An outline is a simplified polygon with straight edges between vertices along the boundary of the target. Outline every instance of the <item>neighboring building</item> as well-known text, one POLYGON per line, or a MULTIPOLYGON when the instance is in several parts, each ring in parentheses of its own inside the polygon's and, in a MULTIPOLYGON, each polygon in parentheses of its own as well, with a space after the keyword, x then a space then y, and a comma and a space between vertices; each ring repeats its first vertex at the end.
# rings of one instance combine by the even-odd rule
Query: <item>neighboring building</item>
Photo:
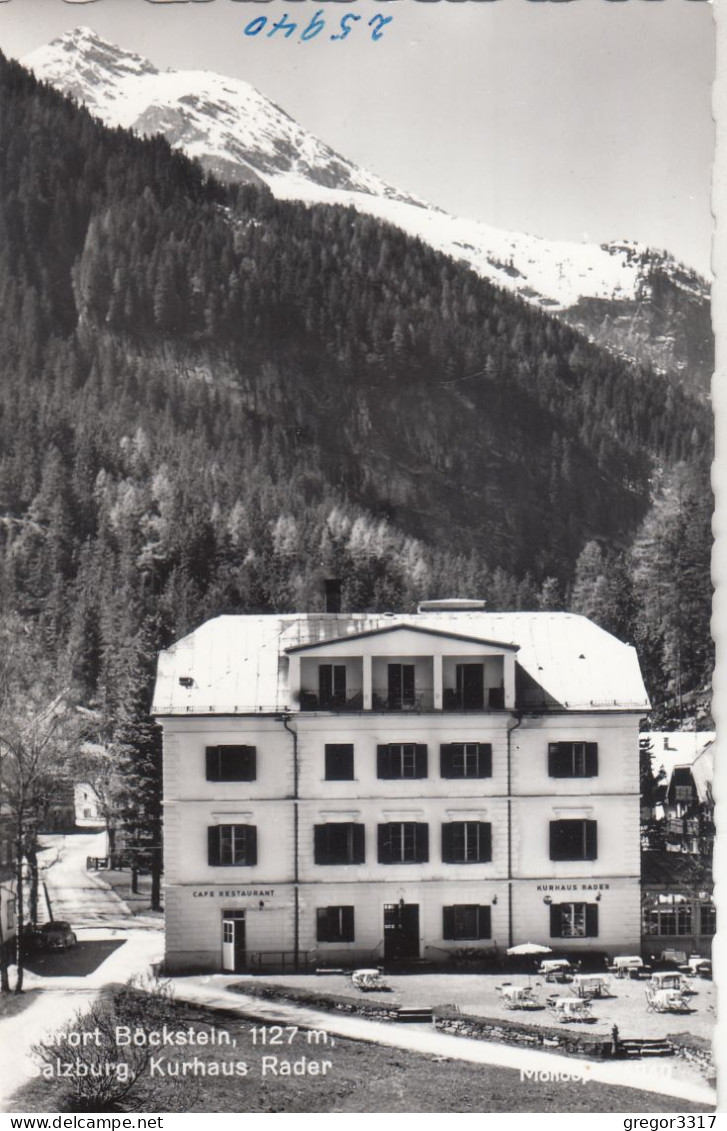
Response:
POLYGON ((659 957, 666 951, 678 950, 688 955, 694 953, 709 956, 716 929, 716 911, 712 896, 713 886, 712 881, 711 860, 702 861, 689 854, 676 854, 672 852, 652 850, 642 854, 643 949, 659 957))
POLYGON ((649 707, 635 651, 581 616, 562 613, 488 613, 481 602, 425 602, 417 614, 306 614, 217 617, 160 654, 153 712, 164 730, 166 942, 168 968, 239 969, 269 965, 339 965, 421 960, 439 962, 462 948, 501 953, 513 944, 531 940, 558 949, 629 953, 640 945, 639 722, 649 707))
POLYGON ((653 753, 652 765, 655 772, 664 774, 656 791, 655 804, 649 816, 656 821, 664 821, 664 835, 665 849, 670 852, 688 852, 695 855, 711 857, 714 835, 714 802, 712 788, 714 769, 714 732, 652 732, 645 736, 650 738, 653 753))
POLYGON ((715 736, 713 732, 650 732, 654 773, 663 775, 655 794, 655 804, 644 817, 651 821, 652 837, 656 828, 661 848, 647 847, 642 854, 642 923, 643 947, 656 954, 673 950, 709 954, 717 922, 713 897, 712 863, 715 832, 713 782, 715 736))
POLYGON ((87 782, 74 783, 75 825, 79 828, 97 828, 104 825, 105 821, 100 800, 94 786, 87 782))
POLYGON ((0 811, 0 938, 8 959, 13 960, 16 932, 16 854, 13 839, 12 823, 8 814, 0 811))

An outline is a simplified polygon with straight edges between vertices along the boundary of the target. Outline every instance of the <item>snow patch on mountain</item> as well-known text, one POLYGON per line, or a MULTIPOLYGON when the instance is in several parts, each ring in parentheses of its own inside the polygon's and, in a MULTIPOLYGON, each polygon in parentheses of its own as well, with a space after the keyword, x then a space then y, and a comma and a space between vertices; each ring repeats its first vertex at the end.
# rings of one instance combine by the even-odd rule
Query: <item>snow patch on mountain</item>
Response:
POLYGON ((566 310, 584 299, 630 300, 648 298, 649 270, 655 266, 667 271, 681 288, 707 298, 707 285, 693 273, 679 267, 667 256, 628 241, 603 245, 549 240, 497 229, 481 222, 452 215, 394 187, 335 152, 248 83, 203 71, 159 71, 149 61, 106 42, 88 28, 77 28, 20 60, 41 78, 85 103, 89 110, 108 125, 126 127, 146 136, 162 132, 172 144, 224 180, 266 183, 277 198, 347 206, 390 223, 473 269, 477 274, 545 309, 566 310))

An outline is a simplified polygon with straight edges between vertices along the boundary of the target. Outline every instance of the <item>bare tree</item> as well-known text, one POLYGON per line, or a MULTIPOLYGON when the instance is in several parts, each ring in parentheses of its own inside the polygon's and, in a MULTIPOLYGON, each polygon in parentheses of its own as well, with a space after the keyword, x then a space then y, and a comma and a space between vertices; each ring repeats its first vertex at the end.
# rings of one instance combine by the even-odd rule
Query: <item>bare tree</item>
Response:
POLYGON ((16 915, 16 994, 23 988, 23 928, 27 919, 26 902, 31 915, 37 913, 38 885, 38 835, 62 792, 70 788, 72 758, 83 732, 83 721, 73 707, 70 688, 58 666, 44 651, 40 640, 15 619, 0 625, 0 644, 5 644, 0 672, 0 807, 9 827, 15 855, 16 915))

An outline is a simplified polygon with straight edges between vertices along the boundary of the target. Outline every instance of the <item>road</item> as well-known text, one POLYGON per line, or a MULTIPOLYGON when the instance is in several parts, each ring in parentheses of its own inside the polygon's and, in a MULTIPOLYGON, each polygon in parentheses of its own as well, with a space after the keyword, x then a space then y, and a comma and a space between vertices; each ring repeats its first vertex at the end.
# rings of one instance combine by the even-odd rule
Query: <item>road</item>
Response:
MULTIPOLYGON (((106 856, 106 833, 85 833, 68 834, 44 834, 40 837, 43 848, 40 858, 43 875, 48 890, 53 920, 68 920, 74 927, 93 926, 128 926, 132 917, 129 907, 103 880, 102 875, 86 869, 87 856, 106 856)), ((41 892, 39 914, 41 921, 50 918, 41 892)))
MULTIPOLYGON (((163 957, 162 920, 135 920, 128 906, 104 881, 103 875, 86 869, 86 857, 106 855, 105 834, 84 832, 73 834, 44 834, 41 838, 43 849, 40 858, 42 879, 46 882, 53 919, 70 921, 78 937, 78 945, 68 951, 35 954, 28 957, 24 983, 27 990, 41 990, 37 999, 19 1014, 0 1019, 0 1045, 3 1068, 0 1084, 0 1111, 7 1111, 10 1097, 34 1076, 35 1062, 30 1049, 50 1031, 58 1031, 74 1018, 77 1011, 86 1009, 104 986, 125 981, 136 975, 146 975, 163 957)), ((51 917, 41 891, 39 913, 41 922, 51 917)))

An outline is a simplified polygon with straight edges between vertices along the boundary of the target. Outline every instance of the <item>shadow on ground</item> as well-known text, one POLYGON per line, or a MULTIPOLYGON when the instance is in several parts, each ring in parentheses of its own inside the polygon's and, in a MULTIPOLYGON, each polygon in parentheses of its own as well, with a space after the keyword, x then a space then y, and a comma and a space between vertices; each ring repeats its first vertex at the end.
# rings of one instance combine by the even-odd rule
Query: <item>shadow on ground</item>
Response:
POLYGON ((93 940, 80 942, 68 950, 64 951, 43 952, 30 955, 25 960, 26 969, 35 974, 45 977, 85 976, 92 973, 117 949, 124 944, 125 940, 93 940))

